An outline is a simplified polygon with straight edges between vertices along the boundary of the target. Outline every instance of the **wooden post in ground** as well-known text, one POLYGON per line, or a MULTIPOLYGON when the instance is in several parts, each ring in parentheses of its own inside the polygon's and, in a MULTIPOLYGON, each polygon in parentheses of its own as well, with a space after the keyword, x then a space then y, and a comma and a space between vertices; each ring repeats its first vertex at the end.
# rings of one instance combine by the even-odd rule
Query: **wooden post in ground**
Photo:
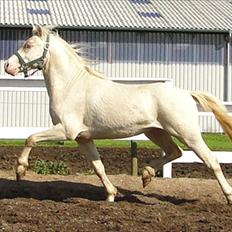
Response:
POLYGON ((138 164, 137 149, 137 144, 136 142, 131 140, 131 175, 133 176, 137 176, 138 174, 138 164))

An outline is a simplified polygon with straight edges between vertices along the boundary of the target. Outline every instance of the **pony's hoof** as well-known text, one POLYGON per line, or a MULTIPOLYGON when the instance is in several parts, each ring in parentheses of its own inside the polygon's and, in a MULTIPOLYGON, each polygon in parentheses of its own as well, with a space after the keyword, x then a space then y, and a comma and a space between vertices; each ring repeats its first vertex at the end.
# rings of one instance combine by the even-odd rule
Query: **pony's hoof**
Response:
POLYGON ((109 194, 106 200, 108 202, 114 202, 115 196, 116 195, 112 194, 110 196, 109 194))
POLYGON ((227 201, 228 205, 232 205, 232 194, 230 195, 229 195, 225 198, 227 198, 227 201))
POLYGON ((155 174, 155 170, 152 168, 148 166, 144 168, 142 175, 143 188, 145 188, 151 181, 153 176, 154 178, 155 174))
POLYGON ((108 196, 106 200, 108 202, 114 202, 115 198, 117 194, 117 190, 115 187, 114 190, 112 193, 108 194, 108 196))
POLYGON ((16 170, 16 180, 18 181, 22 180, 26 173, 26 169, 23 165, 19 165, 16 170))

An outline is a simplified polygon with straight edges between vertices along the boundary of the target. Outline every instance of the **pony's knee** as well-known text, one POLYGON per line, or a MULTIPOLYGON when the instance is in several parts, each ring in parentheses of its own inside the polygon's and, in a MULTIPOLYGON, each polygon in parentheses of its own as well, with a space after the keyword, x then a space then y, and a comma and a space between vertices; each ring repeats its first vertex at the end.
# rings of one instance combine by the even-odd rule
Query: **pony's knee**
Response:
POLYGON ((32 147, 36 145, 36 139, 34 135, 29 136, 26 140, 25 143, 25 145, 28 147, 32 147))
POLYGON ((87 131, 83 131, 78 134, 78 135, 75 139, 77 143, 80 143, 85 144, 90 142, 91 141, 91 137, 89 132, 87 131))

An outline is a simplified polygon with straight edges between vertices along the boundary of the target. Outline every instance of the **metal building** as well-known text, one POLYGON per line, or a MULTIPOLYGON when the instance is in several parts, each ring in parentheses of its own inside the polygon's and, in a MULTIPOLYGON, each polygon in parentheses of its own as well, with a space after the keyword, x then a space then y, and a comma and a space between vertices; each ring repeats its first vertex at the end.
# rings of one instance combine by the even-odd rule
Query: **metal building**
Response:
MULTIPOLYGON (((171 79, 173 84, 178 87, 191 90, 201 90, 209 92, 226 102, 232 101, 232 79, 231 75, 232 65, 232 0, 122 0, 13 0, 0 0, 0 124, 0 128, 48 127, 51 123, 47 111, 48 100, 41 73, 26 80, 21 76, 13 78, 4 73, 4 61, 20 47, 25 39, 30 36, 32 24, 51 25, 57 26, 60 34, 63 38, 71 43, 79 43, 85 47, 89 58, 91 58, 96 69, 105 73, 110 79, 127 79, 150 80, 171 79)), ((202 131, 210 131, 217 132, 221 130, 211 116, 200 116, 202 131)))

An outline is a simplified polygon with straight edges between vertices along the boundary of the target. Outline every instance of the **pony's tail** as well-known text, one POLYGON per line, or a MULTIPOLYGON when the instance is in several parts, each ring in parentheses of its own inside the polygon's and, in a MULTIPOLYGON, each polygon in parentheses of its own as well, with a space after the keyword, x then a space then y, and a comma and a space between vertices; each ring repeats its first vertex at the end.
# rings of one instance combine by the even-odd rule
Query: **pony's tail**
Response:
POLYGON ((226 134, 228 135, 231 141, 232 141, 232 118, 228 113, 228 112, 221 102, 218 99, 211 95, 203 92, 197 91, 193 91, 192 93, 191 91, 191 96, 200 104, 205 111, 212 111, 218 121, 226 134))

